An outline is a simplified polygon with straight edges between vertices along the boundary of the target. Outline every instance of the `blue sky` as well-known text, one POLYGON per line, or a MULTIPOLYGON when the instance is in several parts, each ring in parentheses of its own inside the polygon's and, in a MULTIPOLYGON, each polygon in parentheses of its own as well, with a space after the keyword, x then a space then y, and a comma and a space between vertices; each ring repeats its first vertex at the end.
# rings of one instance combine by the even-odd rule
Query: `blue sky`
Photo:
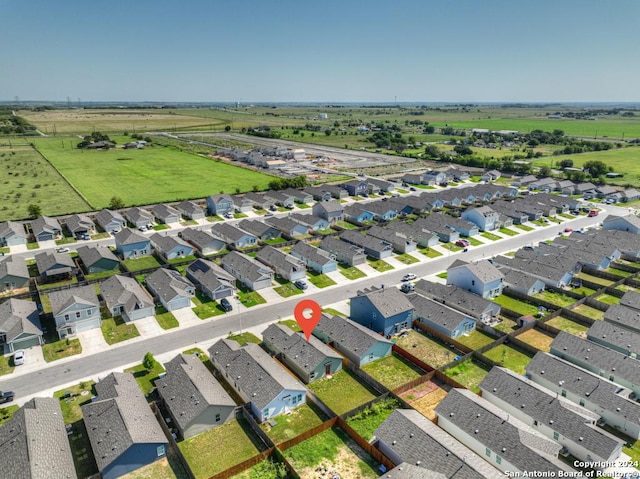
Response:
POLYGON ((26 100, 141 101, 216 101, 270 102, 285 101, 349 102, 438 101, 473 102, 640 101, 640 68, 637 31, 640 20, 640 3, 636 0, 394 0, 352 0, 312 2, 304 0, 171 1, 159 0, 102 1, 0 0, 0 22, 3 40, 0 44, 0 100, 26 100))

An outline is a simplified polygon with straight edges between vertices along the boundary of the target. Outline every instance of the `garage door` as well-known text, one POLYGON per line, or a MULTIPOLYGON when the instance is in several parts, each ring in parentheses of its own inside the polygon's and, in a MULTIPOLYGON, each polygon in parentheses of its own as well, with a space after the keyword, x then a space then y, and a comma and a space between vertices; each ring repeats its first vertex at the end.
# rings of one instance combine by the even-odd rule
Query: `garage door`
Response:
POLYGON ((76 333, 77 333, 100 327, 100 320, 99 318, 97 319, 92 319, 81 321, 76 322, 75 325, 76 333))
POLYGON ((38 345, 39 341, 37 336, 33 336, 17 340, 12 342, 14 352, 15 351, 21 349, 26 349, 38 345))

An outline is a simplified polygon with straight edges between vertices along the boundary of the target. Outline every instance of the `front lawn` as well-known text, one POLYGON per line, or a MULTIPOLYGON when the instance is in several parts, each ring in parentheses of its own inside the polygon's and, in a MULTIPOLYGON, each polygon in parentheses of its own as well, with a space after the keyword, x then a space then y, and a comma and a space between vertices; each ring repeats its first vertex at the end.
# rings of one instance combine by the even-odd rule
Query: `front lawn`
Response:
POLYGON ((394 390, 399 387, 421 376, 424 372, 413 364, 401 357, 393 354, 384 358, 377 360, 362 367, 361 369, 390 390, 394 390))
POLYGON ((452 368, 445 370, 444 373, 446 376, 450 377, 468 389, 476 393, 480 392, 478 385, 490 370, 482 363, 473 359, 471 359, 463 362, 452 368))
POLYGON ((483 232, 479 234, 481 235, 481 236, 489 240, 494 241, 501 239, 501 237, 497 235, 487 232, 483 232))
POLYGON ((161 266, 160 262, 153 256, 143 256, 145 257, 124 260, 123 263, 129 271, 134 272, 148 269, 157 268, 161 266))
POLYGON ((347 319, 348 315, 333 308, 323 308, 322 311, 324 313, 331 316, 335 316, 336 315, 347 319))
POLYGON ((348 370, 342 370, 335 374, 332 378, 325 378, 315 381, 307 386, 313 392, 328 406, 338 415, 345 413, 377 397, 348 370))
POLYGON ((282 297, 286 298, 303 293, 303 291, 295 286, 292 282, 288 282, 278 287, 274 287, 274 291, 276 291, 282 297))
POLYGON ((237 294, 239 298, 241 303, 247 308, 266 303, 266 300, 257 292, 248 290, 245 286, 240 286, 237 294))
POLYGON ((373 438, 375 431, 391 414, 395 409, 402 408, 397 400, 393 398, 387 398, 369 406, 363 410, 347 418, 346 421, 360 436, 369 441, 373 438))
POLYGON ((522 315, 534 315, 538 313, 537 307, 514 298, 502 294, 493 299, 494 302, 497 303, 506 308, 522 315))
POLYGON ((161 224, 157 224, 152 227, 154 231, 159 231, 166 230, 172 228, 168 225, 163 223, 161 224))
POLYGON ((242 332, 244 333, 232 334, 227 337, 227 338, 235 341, 242 345, 249 343, 261 344, 261 340, 253 334, 249 332, 242 332))
POLYGON ((218 303, 212 300, 203 294, 200 290, 196 290, 196 293, 192 300, 196 306, 192 309, 198 318, 202 319, 206 319, 215 316, 220 315, 225 313, 218 303))
POLYGON ((443 243, 445 244, 441 244, 440 246, 449 251, 454 252, 462 251, 464 248, 461 246, 456 245, 452 243, 443 243))
POLYGON ((295 332, 300 332, 303 330, 302 329, 295 320, 289 319, 285 320, 282 320, 278 321, 278 324, 281 324, 286 326, 290 329, 295 332))
POLYGON ((179 323, 173 314, 169 312, 162 306, 157 306, 155 309, 155 317, 158 323, 162 329, 166 330, 178 327, 179 323))
POLYGON ((148 370, 141 364, 135 366, 124 370, 125 373, 132 373, 141 389, 147 398, 149 397, 155 386, 155 381, 161 373, 165 372, 163 365, 157 360, 152 370, 148 370))
POLYGON ((326 418, 321 411, 316 411, 311 407, 311 403, 305 403, 293 409, 290 414, 285 415, 281 415, 270 420, 275 422, 275 426, 271 426, 268 422, 262 423, 260 426, 272 440, 276 445, 291 439, 324 422, 326 418))
POLYGON ((534 228, 527 225, 522 224, 518 224, 513 226, 527 232, 530 231, 534 230, 534 228))
POLYGON ((367 263, 378 272, 384 272, 389 271, 394 269, 394 267, 382 260, 375 260, 367 259, 367 263))
POLYGON ((104 239, 110 238, 111 235, 107 232, 100 232, 102 233, 97 233, 90 236, 91 238, 91 240, 95 240, 104 239))
POLYGON ((15 413, 15 412, 19 410, 20 406, 16 405, 9 405, 11 406, 7 406, 0 408, 0 426, 8 421, 12 418, 15 413))
POLYGON ((106 318, 101 321, 101 329, 106 342, 111 345, 134 338, 140 335, 135 325, 131 323, 125 323, 123 319, 119 316, 114 318, 106 318))
POLYGON ((12 373, 16 367, 13 365, 13 361, 10 361, 11 357, 12 356, 0 356, 0 376, 12 373))
POLYGON ((515 236, 519 234, 519 233, 510 229, 502 227, 499 230, 500 233, 505 235, 508 236, 515 236))
POLYGON ((483 353, 483 355, 502 366, 510 369, 520 375, 525 374, 525 368, 532 358, 523 352, 507 345, 502 344, 483 353))
POLYGON ((430 258, 435 258, 443 255, 441 253, 437 251, 432 248, 427 247, 425 248, 420 248, 419 251, 422 254, 430 258))
POLYGON ((308 277, 308 281, 312 284, 319 288, 323 288, 331 286, 337 284, 335 281, 325 274, 321 274, 316 272, 308 271, 307 275, 308 277))
POLYGON ((49 343, 47 343, 42 346, 42 350, 45 362, 49 362, 61 359, 70 356, 82 353, 82 347, 79 339, 75 338, 74 339, 69 338, 49 343))
POLYGON ((244 419, 240 418, 214 428, 179 443, 178 445, 196 479, 206 479, 248 459, 257 455, 261 451, 256 446, 259 440, 252 440, 253 433, 244 419), (212 447, 212 445, 218 445, 223 447, 212 447))
POLYGON ((471 246, 479 246, 484 244, 483 242, 479 240, 474 237, 468 237, 467 239, 469 242, 471 246))
POLYGON ((95 381, 86 381, 76 385, 54 392, 53 397, 59 400, 63 418, 65 424, 74 424, 82 419, 82 414, 80 406, 91 401, 91 397, 95 394, 93 388, 95 381))
POLYGON ((365 277, 367 275, 357 268, 353 266, 349 267, 338 265, 341 274, 347 278, 351 280, 356 280, 365 277))
POLYGON ((71 237, 62 237, 62 238, 55 240, 55 244, 58 245, 73 244, 77 243, 77 240, 75 238, 71 237))
POLYGON ((420 261, 416 258, 406 253, 402 254, 400 254, 395 257, 397 260, 407 265, 413 264, 418 262, 420 261))

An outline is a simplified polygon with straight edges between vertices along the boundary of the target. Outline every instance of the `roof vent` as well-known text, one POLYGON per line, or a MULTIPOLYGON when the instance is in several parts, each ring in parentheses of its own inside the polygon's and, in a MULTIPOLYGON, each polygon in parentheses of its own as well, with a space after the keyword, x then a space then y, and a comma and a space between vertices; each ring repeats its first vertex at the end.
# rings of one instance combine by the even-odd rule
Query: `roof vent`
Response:
POLYGON ((454 416, 454 413, 452 412, 450 412, 449 416, 452 417, 454 416))
POLYGON ((506 447, 504 447, 501 449, 503 453, 506 452, 506 447))
POLYGON ((612 371, 615 371, 617 369, 614 367, 612 367, 612 371))
POLYGON ((480 413, 477 413, 476 416, 478 419, 480 417, 480 413))
POLYGON ((579 441, 583 441, 583 437, 579 437, 579 441))
POLYGON ((549 420, 549 424, 553 425, 552 424, 555 422, 553 420, 549 420))
POLYGON ((522 403, 521 408, 525 408, 525 404, 523 404, 522 403))
POLYGON ((478 434, 479 430, 477 429, 475 429, 474 433, 477 434, 478 434))
POLYGON ((544 374, 544 370, 541 370, 540 374, 542 374, 540 375, 544 374))
POLYGON ((412 433, 411 432, 409 437, 412 438, 414 437, 414 434, 412 433))
POLYGON ((496 392, 497 390, 497 388, 493 388, 493 392, 496 392))
POLYGON ((397 441, 395 440, 393 440, 392 443, 392 445, 396 445, 397 441))
POLYGON ((421 461, 417 460, 419 461, 416 461, 416 466, 420 466, 421 465, 421 461))
POLYGON ((618 408, 617 406, 616 411, 619 412, 620 410, 619 406, 618 408))

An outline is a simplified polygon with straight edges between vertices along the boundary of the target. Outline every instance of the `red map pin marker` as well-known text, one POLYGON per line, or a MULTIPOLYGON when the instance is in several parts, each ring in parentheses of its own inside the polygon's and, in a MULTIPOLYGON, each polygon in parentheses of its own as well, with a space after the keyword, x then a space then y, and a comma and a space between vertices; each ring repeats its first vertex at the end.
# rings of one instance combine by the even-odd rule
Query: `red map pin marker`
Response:
POLYGON ((303 331, 308 342, 312 332, 320 320, 322 313, 321 308, 318 303, 312 300, 307 299, 299 302, 294 309, 294 318, 303 331))

